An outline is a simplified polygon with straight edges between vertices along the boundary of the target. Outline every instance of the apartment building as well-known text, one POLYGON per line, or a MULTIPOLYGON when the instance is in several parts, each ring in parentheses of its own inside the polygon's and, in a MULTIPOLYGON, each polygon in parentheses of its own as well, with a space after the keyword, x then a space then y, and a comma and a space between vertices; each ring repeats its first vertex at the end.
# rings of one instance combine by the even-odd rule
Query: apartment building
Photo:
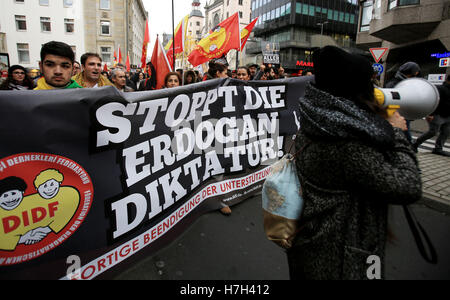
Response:
POLYGON ((42 45, 53 40, 65 42, 71 46, 75 53, 76 60, 80 60, 81 55, 86 52, 94 52, 100 54, 104 62, 111 65, 113 61, 114 50, 118 51, 119 45, 122 52, 122 63, 124 63, 129 52, 131 64, 140 65, 142 47, 145 30, 145 24, 148 14, 141 0, 2 0, 3 8, 0 12, 0 51, 9 54, 10 64, 19 64, 29 68, 37 68, 40 60, 40 50, 42 45))
POLYGON ((430 74, 450 74, 450 68, 439 68, 439 54, 448 53, 450 48, 450 1, 446 0, 359 0, 361 18, 358 24, 357 44, 359 48, 366 50, 377 47, 384 47, 389 49, 388 55, 384 57, 382 62, 386 71, 382 76, 385 82, 390 79, 401 64, 408 61, 416 61, 421 67, 423 76, 430 74))
POLYGON ((251 0, 210 0, 205 7, 205 29, 204 33, 208 32, 217 25, 224 20, 231 16, 237 12, 239 13, 240 21, 240 28, 242 29, 250 23, 251 13, 251 0))
POLYGON ((37 68, 40 60, 40 50, 42 45, 53 40, 62 41, 70 45, 74 51, 77 59, 83 54, 85 47, 83 12, 83 5, 82 1, 69 0, 2 0, 3 7, 0 11, 0 36, 2 36, 2 52, 9 53, 10 64, 19 64, 29 68, 37 68))
POLYGON ((106 64, 111 65, 114 61, 114 50, 119 56, 118 49, 120 48, 122 55, 122 62, 124 65, 128 52, 130 56, 130 63, 134 65, 140 65, 142 47, 145 31, 145 25, 148 14, 144 7, 142 0, 84 0, 84 4, 83 15, 86 29, 85 36, 85 51, 99 53, 106 64))

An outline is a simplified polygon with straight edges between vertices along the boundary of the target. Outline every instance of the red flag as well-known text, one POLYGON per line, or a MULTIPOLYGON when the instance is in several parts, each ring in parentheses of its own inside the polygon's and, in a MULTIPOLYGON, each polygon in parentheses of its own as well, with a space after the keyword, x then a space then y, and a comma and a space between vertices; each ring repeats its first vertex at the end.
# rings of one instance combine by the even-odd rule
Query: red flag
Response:
POLYGON ((151 61, 156 71, 156 89, 160 89, 163 87, 164 83, 165 76, 170 72, 172 71, 172 69, 170 65, 163 47, 160 42, 158 36, 154 47, 154 48, 152 56, 151 61))
MULTIPOLYGON (((185 35, 187 24, 189 17, 187 14, 177 26, 175 30, 175 54, 179 54, 183 52, 184 51, 184 47, 185 35)), ((171 39, 165 47, 167 57, 171 66, 173 66, 173 47, 173 39, 171 39)))
POLYGON ((129 72, 131 71, 130 64, 129 53, 127 53, 126 65, 126 69, 128 73, 129 72))
POLYGON ((236 49, 240 50, 241 42, 239 26, 239 15, 237 13, 219 24, 209 35, 201 40, 188 57, 189 62, 195 67, 212 59, 221 57, 227 54, 231 49, 236 49))
POLYGON ((241 35, 241 52, 243 48, 244 50, 244 48, 249 37, 252 31, 258 20, 258 18, 256 18, 248 25, 242 30, 241 35))
POLYGON ((113 66, 116 66, 118 62, 116 51, 115 49, 114 52, 114 59, 113 66))
POLYGON ((120 44, 118 50, 119 55, 117 56, 119 56, 118 59, 118 63, 122 63, 122 55, 120 47, 120 44))
POLYGON ((148 44, 150 41, 149 31, 148 24, 148 20, 146 20, 146 26, 144 38, 142 50, 141 63, 141 68, 145 68, 146 66, 147 50, 148 44))
POLYGON ((103 69, 104 72, 108 72, 108 68, 106 63, 105 62, 103 69))

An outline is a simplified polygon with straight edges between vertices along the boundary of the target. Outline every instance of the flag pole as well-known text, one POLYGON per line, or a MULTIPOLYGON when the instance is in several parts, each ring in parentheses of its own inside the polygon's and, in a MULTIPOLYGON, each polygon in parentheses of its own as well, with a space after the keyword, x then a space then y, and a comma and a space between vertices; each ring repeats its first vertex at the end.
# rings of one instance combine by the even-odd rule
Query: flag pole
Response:
POLYGON ((175 65, 176 61, 175 60, 175 33, 174 16, 174 0, 172 0, 172 27, 173 35, 172 39, 173 57, 173 71, 175 71, 175 65))
POLYGON ((242 41, 241 37, 240 22, 240 16, 238 11, 238 30, 239 42, 240 48, 239 46, 239 51, 237 51, 236 56, 236 73, 239 66, 239 52, 242 52, 242 41))

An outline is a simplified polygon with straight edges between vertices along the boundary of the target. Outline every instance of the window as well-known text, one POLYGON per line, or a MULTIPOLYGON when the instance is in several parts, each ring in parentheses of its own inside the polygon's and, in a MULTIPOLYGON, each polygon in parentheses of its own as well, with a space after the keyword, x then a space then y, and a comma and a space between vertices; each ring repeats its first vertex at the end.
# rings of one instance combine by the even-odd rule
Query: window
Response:
POLYGON ((22 15, 15 15, 16 29, 19 31, 26 31, 27 29, 26 21, 26 17, 22 15))
POLYGON ((329 9, 328 12, 327 18, 330 20, 333 20, 333 10, 329 9))
POLYGON ((242 6, 243 6, 243 0, 239 0, 239 5, 242 6))
POLYGON ((41 26, 41 31, 44 32, 51 32, 51 22, 49 17, 42 17, 40 18, 41 26))
POLYGON ((101 35, 110 35, 110 21, 102 21, 100 22, 101 24, 101 35))
POLYGON ((286 14, 286 7, 284 4, 281 8, 281 16, 285 16, 286 14))
POLYGON ((242 19, 243 17, 243 12, 240 11, 239 14, 239 18, 242 19))
POLYGON ((76 46, 74 45, 69 46, 71 47, 74 54, 74 57, 76 57, 76 46))
POLYGON ((308 15, 309 9, 309 5, 307 4, 303 4, 302 7, 302 14, 307 15, 308 15))
POLYGON ((102 61, 106 63, 112 62, 111 61, 111 47, 101 47, 101 53, 102 61))
POLYGON ((15 0, 16 3, 24 3, 24 0, 15 0))
POLYGON ((100 0, 100 9, 102 9, 109 10, 110 8, 110 0, 100 0))
POLYGON ((74 31, 74 19, 66 19, 65 17, 64 21, 65 31, 67 33, 73 33, 74 31))
POLYGON ((49 0, 39 0, 39 4, 41 5, 48 6, 49 4, 49 0))
POLYGON ((389 0, 389 5, 388 9, 391 9, 396 7, 399 6, 415 5, 420 4, 420 0, 389 0))
POLYGON ((17 46, 18 55, 19 63, 22 64, 26 64, 30 63, 29 49, 29 45, 25 43, 18 43, 17 46))
POLYGON ((63 6, 66 7, 72 7, 73 5, 73 0, 63 0, 63 6))
POLYGON ((361 32, 370 30, 370 21, 372 20, 373 4, 373 0, 368 0, 363 3, 363 7, 361 19, 361 25, 360 30, 361 32))

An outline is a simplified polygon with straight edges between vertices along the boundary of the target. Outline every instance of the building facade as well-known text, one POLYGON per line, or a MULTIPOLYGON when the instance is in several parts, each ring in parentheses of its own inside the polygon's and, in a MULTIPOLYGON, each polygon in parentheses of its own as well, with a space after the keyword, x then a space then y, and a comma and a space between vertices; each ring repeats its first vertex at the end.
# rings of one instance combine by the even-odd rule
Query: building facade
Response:
POLYGON ((148 12, 146 11, 142 0, 128 1, 128 34, 127 47, 130 57, 130 64, 140 67, 141 65, 142 48, 144 39, 146 22, 148 18, 148 12))
POLYGON ((421 76, 425 77, 429 74, 450 74, 450 68, 439 68, 439 53, 448 53, 450 46, 450 1, 442 0, 364 0, 359 2, 361 16, 358 26, 357 43, 358 47, 366 51, 371 48, 382 47, 390 49, 388 54, 384 56, 382 62, 386 71, 382 76, 382 81, 386 82, 393 76, 400 65, 408 61, 413 61, 419 64, 422 70, 421 76))
POLYGON ((251 17, 251 0, 211 0, 206 3, 205 9, 205 29, 204 33, 208 32, 215 27, 221 22, 231 16, 237 12, 239 13, 240 21, 240 29, 242 29, 250 23, 251 17))
POLYGON ((75 53, 75 58, 78 62, 82 54, 86 52, 92 52, 99 53, 105 63, 112 65, 114 50, 118 51, 120 45, 124 65, 129 51, 131 64, 140 65, 140 61, 146 21, 148 14, 145 10, 141 0, 2 0, 3 8, 0 12, 0 52, 9 54, 10 64, 19 64, 29 68, 38 68, 40 57, 40 50, 42 45, 52 40, 65 42, 71 46, 75 53))
POLYGON ((84 0, 84 17, 86 30, 85 41, 85 51, 90 52, 99 53, 102 58, 103 62, 110 66, 114 63, 114 50, 119 57, 118 49, 120 48, 122 55, 122 59, 121 63, 125 64, 127 53, 130 55, 130 63, 134 65, 140 65, 142 47, 145 30, 145 23, 148 15, 141 0, 84 0))
MULTIPOLYGON (((286 70, 293 71, 298 70, 311 61, 312 50, 316 48, 331 45, 355 49, 359 11, 358 0, 252 0, 251 6, 252 12, 251 18, 259 18, 254 31, 255 40, 278 43, 280 47, 280 63, 286 70)), ((256 54, 261 53, 261 46, 255 42, 255 46, 250 49, 251 53, 256 54)), ((262 62, 262 56, 257 59, 258 64, 262 62)))
POLYGON ((53 40, 62 41, 70 45, 74 51, 77 59, 83 54, 85 47, 85 40, 83 16, 83 1, 67 0, 5 0, 1 2, 3 6, 0 12, 0 36, 2 36, 2 48, 1 52, 5 52, 9 54, 10 64, 19 64, 28 68, 38 68, 40 57, 41 46, 46 43, 53 40))

